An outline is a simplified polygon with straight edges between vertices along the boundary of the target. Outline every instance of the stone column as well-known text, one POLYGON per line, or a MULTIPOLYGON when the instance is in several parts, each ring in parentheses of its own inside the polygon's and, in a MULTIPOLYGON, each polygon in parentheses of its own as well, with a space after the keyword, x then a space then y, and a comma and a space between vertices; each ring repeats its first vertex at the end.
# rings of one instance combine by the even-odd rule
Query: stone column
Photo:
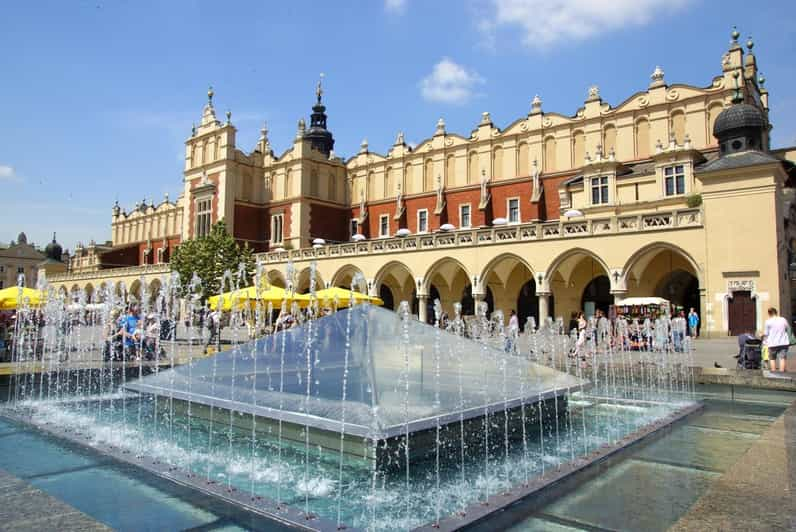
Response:
POLYGON ((550 293, 543 293, 538 295, 539 317, 539 322, 536 327, 540 327, 546 322, 549 315, 549 301, 550 293))
POLYGON ((427 313, 428 307, 428 303, 429 295, 418 295, 418 317, 419 321, 423 323, 427 323, 428 316, 427 313))

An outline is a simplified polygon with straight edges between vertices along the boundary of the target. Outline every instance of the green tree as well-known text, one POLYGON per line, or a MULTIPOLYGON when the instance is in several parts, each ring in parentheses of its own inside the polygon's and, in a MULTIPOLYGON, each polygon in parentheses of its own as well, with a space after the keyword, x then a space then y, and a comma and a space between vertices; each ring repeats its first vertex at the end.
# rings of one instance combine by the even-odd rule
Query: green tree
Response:
MULTIPOLYGON (((200 293, 202 300, 219 293, 221 281, 227 271, 231 273, 234 283, 243 264, 244 275, 240 282, 240 287, 249 286, 251 274, 254 268, 254 259, 252 251, 247 244, 240 246, 228 232, 225 223, 221 220, 212 226, 210 232, 206 237, 184 241, 178 247, 170 261, 171 269, 179 274, 183 291, 186 292, 195 272, 202 282, 200 293)), ((223 290, 230 290, 229 280, 223 290)))

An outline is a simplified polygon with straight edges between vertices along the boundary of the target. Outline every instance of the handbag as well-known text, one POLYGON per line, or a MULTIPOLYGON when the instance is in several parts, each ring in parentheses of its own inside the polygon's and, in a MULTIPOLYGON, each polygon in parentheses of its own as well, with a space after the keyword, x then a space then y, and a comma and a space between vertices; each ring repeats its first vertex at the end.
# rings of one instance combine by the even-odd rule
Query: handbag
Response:
POLYGON ((761 350, 761 357, 763 361, 768 361, 769 359, 769 355, 768 346, 764 344, 761 350))

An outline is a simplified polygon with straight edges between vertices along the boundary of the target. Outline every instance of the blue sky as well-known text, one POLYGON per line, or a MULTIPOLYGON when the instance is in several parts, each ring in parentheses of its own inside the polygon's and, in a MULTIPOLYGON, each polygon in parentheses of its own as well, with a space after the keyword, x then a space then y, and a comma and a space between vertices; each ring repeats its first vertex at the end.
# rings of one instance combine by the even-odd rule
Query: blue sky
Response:
POLYGON ((78 241, 109 239, 111 206, 116 198, 127 208, 143 198, 160 200, 166 192, 174 199, 180 192, 184 140, 200 116, 208 84, 213 84, 219 117, 229 108, 238 131, 238 146, 247 151, 254 147, 262 122, 267 119, 272 144, 278 153, 290 146, 298 118, 309 115, 319 72, 325 72, 325 99, 338 154, 348 158, 366 136, 373 151, 385 152, 401 129, 411 143, 432 135, 437 118, 444 117, 449 131, 467 134, 486 110, 500 127, 527 113, 534 94, 541 94, 545 110, 573 114, 585 99, 588 86, 598 84, 603 99, 614 105, 646 86, 656 64, 665 70, 667 82, 706 85, 718 74, 732 25, 737 24, 744 40, 752 34, 759 67, 768 80, 775 146, 796 145, 796 1, 776 0, 752 3, 742 0, 412 0, 243 2, 97 1, 7 2, 0 4, 0 100, 3 113, 0 122, 0 241, 7 242, 24 230, 32 241, 44 244, 55 230, 61 243, 70 248, 78 241))

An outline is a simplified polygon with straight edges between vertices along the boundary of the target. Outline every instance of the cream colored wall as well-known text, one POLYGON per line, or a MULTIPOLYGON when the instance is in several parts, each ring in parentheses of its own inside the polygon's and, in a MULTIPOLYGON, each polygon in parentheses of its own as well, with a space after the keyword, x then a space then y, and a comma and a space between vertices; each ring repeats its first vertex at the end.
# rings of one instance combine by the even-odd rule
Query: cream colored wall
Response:
POLYGON ((154 208, 147 206, 143 210, 137 209, 128 214, 122 213, 118 216, 114 216, 111 227, 113 245, 118 246, 141 242, 148 240, 157 240, 181 234, 183 211, 181 202, 173 203, 164 202, 154 208))
POLYGON ((705 305, 709 329, 726 330, 726 301, 730 294, 728 287, 729 281, 747 281, 753 283, 757 304, 758 329, 762 326, 765 309, 772 305, 789 313, 790 303, 781 286, 785 281, 782 276, 778 242, 782 216, 778 216, 777 189, 784 181, 784 174, 779 164, 748 168, 701 177, 706 227, 705 235, 706 247, 705 305))

